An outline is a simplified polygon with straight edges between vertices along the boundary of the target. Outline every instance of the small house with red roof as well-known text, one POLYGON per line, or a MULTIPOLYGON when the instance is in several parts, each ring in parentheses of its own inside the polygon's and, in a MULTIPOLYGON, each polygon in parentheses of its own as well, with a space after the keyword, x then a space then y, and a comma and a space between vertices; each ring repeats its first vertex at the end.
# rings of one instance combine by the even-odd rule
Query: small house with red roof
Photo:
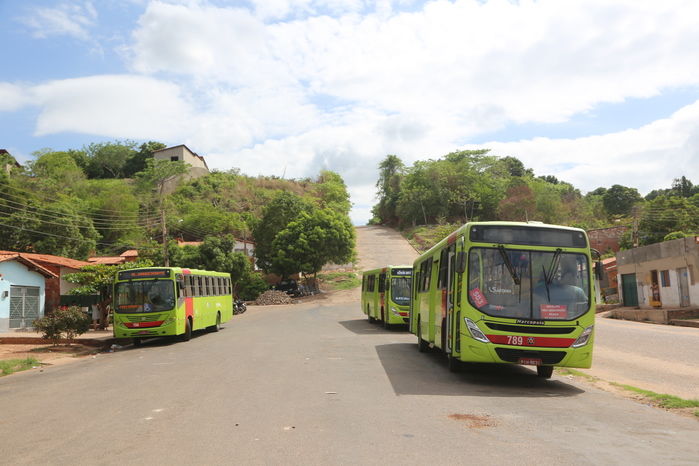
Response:
POLYGON ((90 262, 81 261, 54 255, 29 253, 0 250, 0 302, 0 331, 18 328, 30 327, 33 320, 44 315, 60 305, 60 297, 70 292, 76 285, 66 282, 64 278, 67 274, 76 272, 90 262))

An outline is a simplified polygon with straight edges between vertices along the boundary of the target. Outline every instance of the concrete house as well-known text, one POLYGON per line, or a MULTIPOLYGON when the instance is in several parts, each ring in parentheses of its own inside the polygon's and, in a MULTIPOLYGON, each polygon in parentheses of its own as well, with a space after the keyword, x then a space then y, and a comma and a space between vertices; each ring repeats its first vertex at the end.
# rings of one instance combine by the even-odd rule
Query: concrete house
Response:
POLYGON ((81 261, 63 257, 46 254, 26 253, 20 253, 12 251, 4 251, 0 250, 0 255, 16 255, 28 260, 53 274, 53 277, 46 277, 44 286, 45 300, 45 309, 49 312, 60 305, 61 295, 66 295, 77 286, 64 280, 65 275, 76 272, 85 265, 89 265, 89 262, 81 261))
POLYGON ((58 279, 58 275, 19 253, 0 253, 0 333, 15 329, 19 329, 31 327, 34 320, 44 316, 45 312, 46 286, 46 280, 58 279))
POLYGON ((699 237, 687 237, 618 252, 616 257, 621 302, 626 306, 637 306, 643 309, 658 307, 682 307, 699 306, 699 252, 699 237))
POLYGON ((158 150, 153 152, 153 156, 155 160, 178 161, 182 161, 189 165, 189 169, 187 173, 183 175, 171 178, 165 181, 163 185, 163 193, 168 194, 173 193, 181 180, 189 180, 204 176, 210 173, 207 165, 203 157, 193 152, 185 144, 180 145, 158 150))

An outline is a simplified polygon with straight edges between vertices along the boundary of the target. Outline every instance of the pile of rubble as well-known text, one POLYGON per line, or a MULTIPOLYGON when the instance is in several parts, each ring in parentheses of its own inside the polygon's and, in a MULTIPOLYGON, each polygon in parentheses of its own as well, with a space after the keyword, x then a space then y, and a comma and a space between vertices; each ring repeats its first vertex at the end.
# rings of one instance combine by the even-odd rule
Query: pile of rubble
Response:
POLYGON ((258 305, 269 305, 288 304, 292 304, 293 300, 286 292, 277 290, 269 290, 259 295, 253 304, 258 305))

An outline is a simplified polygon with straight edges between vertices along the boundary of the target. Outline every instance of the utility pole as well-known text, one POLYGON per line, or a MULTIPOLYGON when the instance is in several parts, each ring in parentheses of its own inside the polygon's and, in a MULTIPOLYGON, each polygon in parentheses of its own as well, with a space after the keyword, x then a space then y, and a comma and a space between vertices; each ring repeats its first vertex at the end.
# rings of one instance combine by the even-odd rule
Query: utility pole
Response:
POLYGON ((165 267, 169 267, 168 245, 167 236, 167 227, 165 213, 164 205, 161 198, 161 212, 162 234, 163 251, 164 265, 165 267))
POLYGON ((162 237, 163 251, 163 258, 165 267, 169 267, 168 243, 167 238, 167 228, 165 211, 164 194, 164 189, 166 178, 160 182, 159 189, 159 198, 161 214, 162 237))
POLYGON ((634 206, 632 209, 633 220, 632 239, 633 248, 637 248, 639 245, 639 233, 638 206, 634 206))

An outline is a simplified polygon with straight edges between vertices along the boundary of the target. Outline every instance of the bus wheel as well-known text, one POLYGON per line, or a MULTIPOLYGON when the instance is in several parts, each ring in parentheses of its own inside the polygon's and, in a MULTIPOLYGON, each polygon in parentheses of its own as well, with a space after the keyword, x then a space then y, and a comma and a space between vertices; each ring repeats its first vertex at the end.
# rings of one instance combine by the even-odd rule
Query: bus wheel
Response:
POLYGON ((388 322, 388 317, 386 312, 382 309, 382 324, 383 328, 387 330, 390 329, 390 325, 388 322))
POLYGON ((192 335, 192 328, 191 319, 188 318, 186 321, 185 330, 183 334, 181 336, 181 340, 184 341, 188 341, 191 339, 192 335))
POLYGON ((142 339, 137 337, 135 338, 133 338, 133 345, 136 347, 141 347, 142 345, 142 339))
POLYGON ((447 357, 448 364, 448 368, 450 372, 455 373, 460 372, 461 366, 461 361, 457 358, 452 355, 453 354, 448 354, 447 357))
POLYGON ((218 332, 220 329, 221 321, 221 317, 220 313, 217 313, 216 322, 214 326, 210 327, 210 331, 214 332, 218 332))
POLYGON ((429 347, 429 343, 421 338, 421 333, 420 320, 418 319, 417 325, 418 347, 419 352, 423 353, 428 351, 429 347))
POLYGON ((542 378, 548 379, 551 378, 553 372, 554 366, 537 366, 537 375, 542 378))

